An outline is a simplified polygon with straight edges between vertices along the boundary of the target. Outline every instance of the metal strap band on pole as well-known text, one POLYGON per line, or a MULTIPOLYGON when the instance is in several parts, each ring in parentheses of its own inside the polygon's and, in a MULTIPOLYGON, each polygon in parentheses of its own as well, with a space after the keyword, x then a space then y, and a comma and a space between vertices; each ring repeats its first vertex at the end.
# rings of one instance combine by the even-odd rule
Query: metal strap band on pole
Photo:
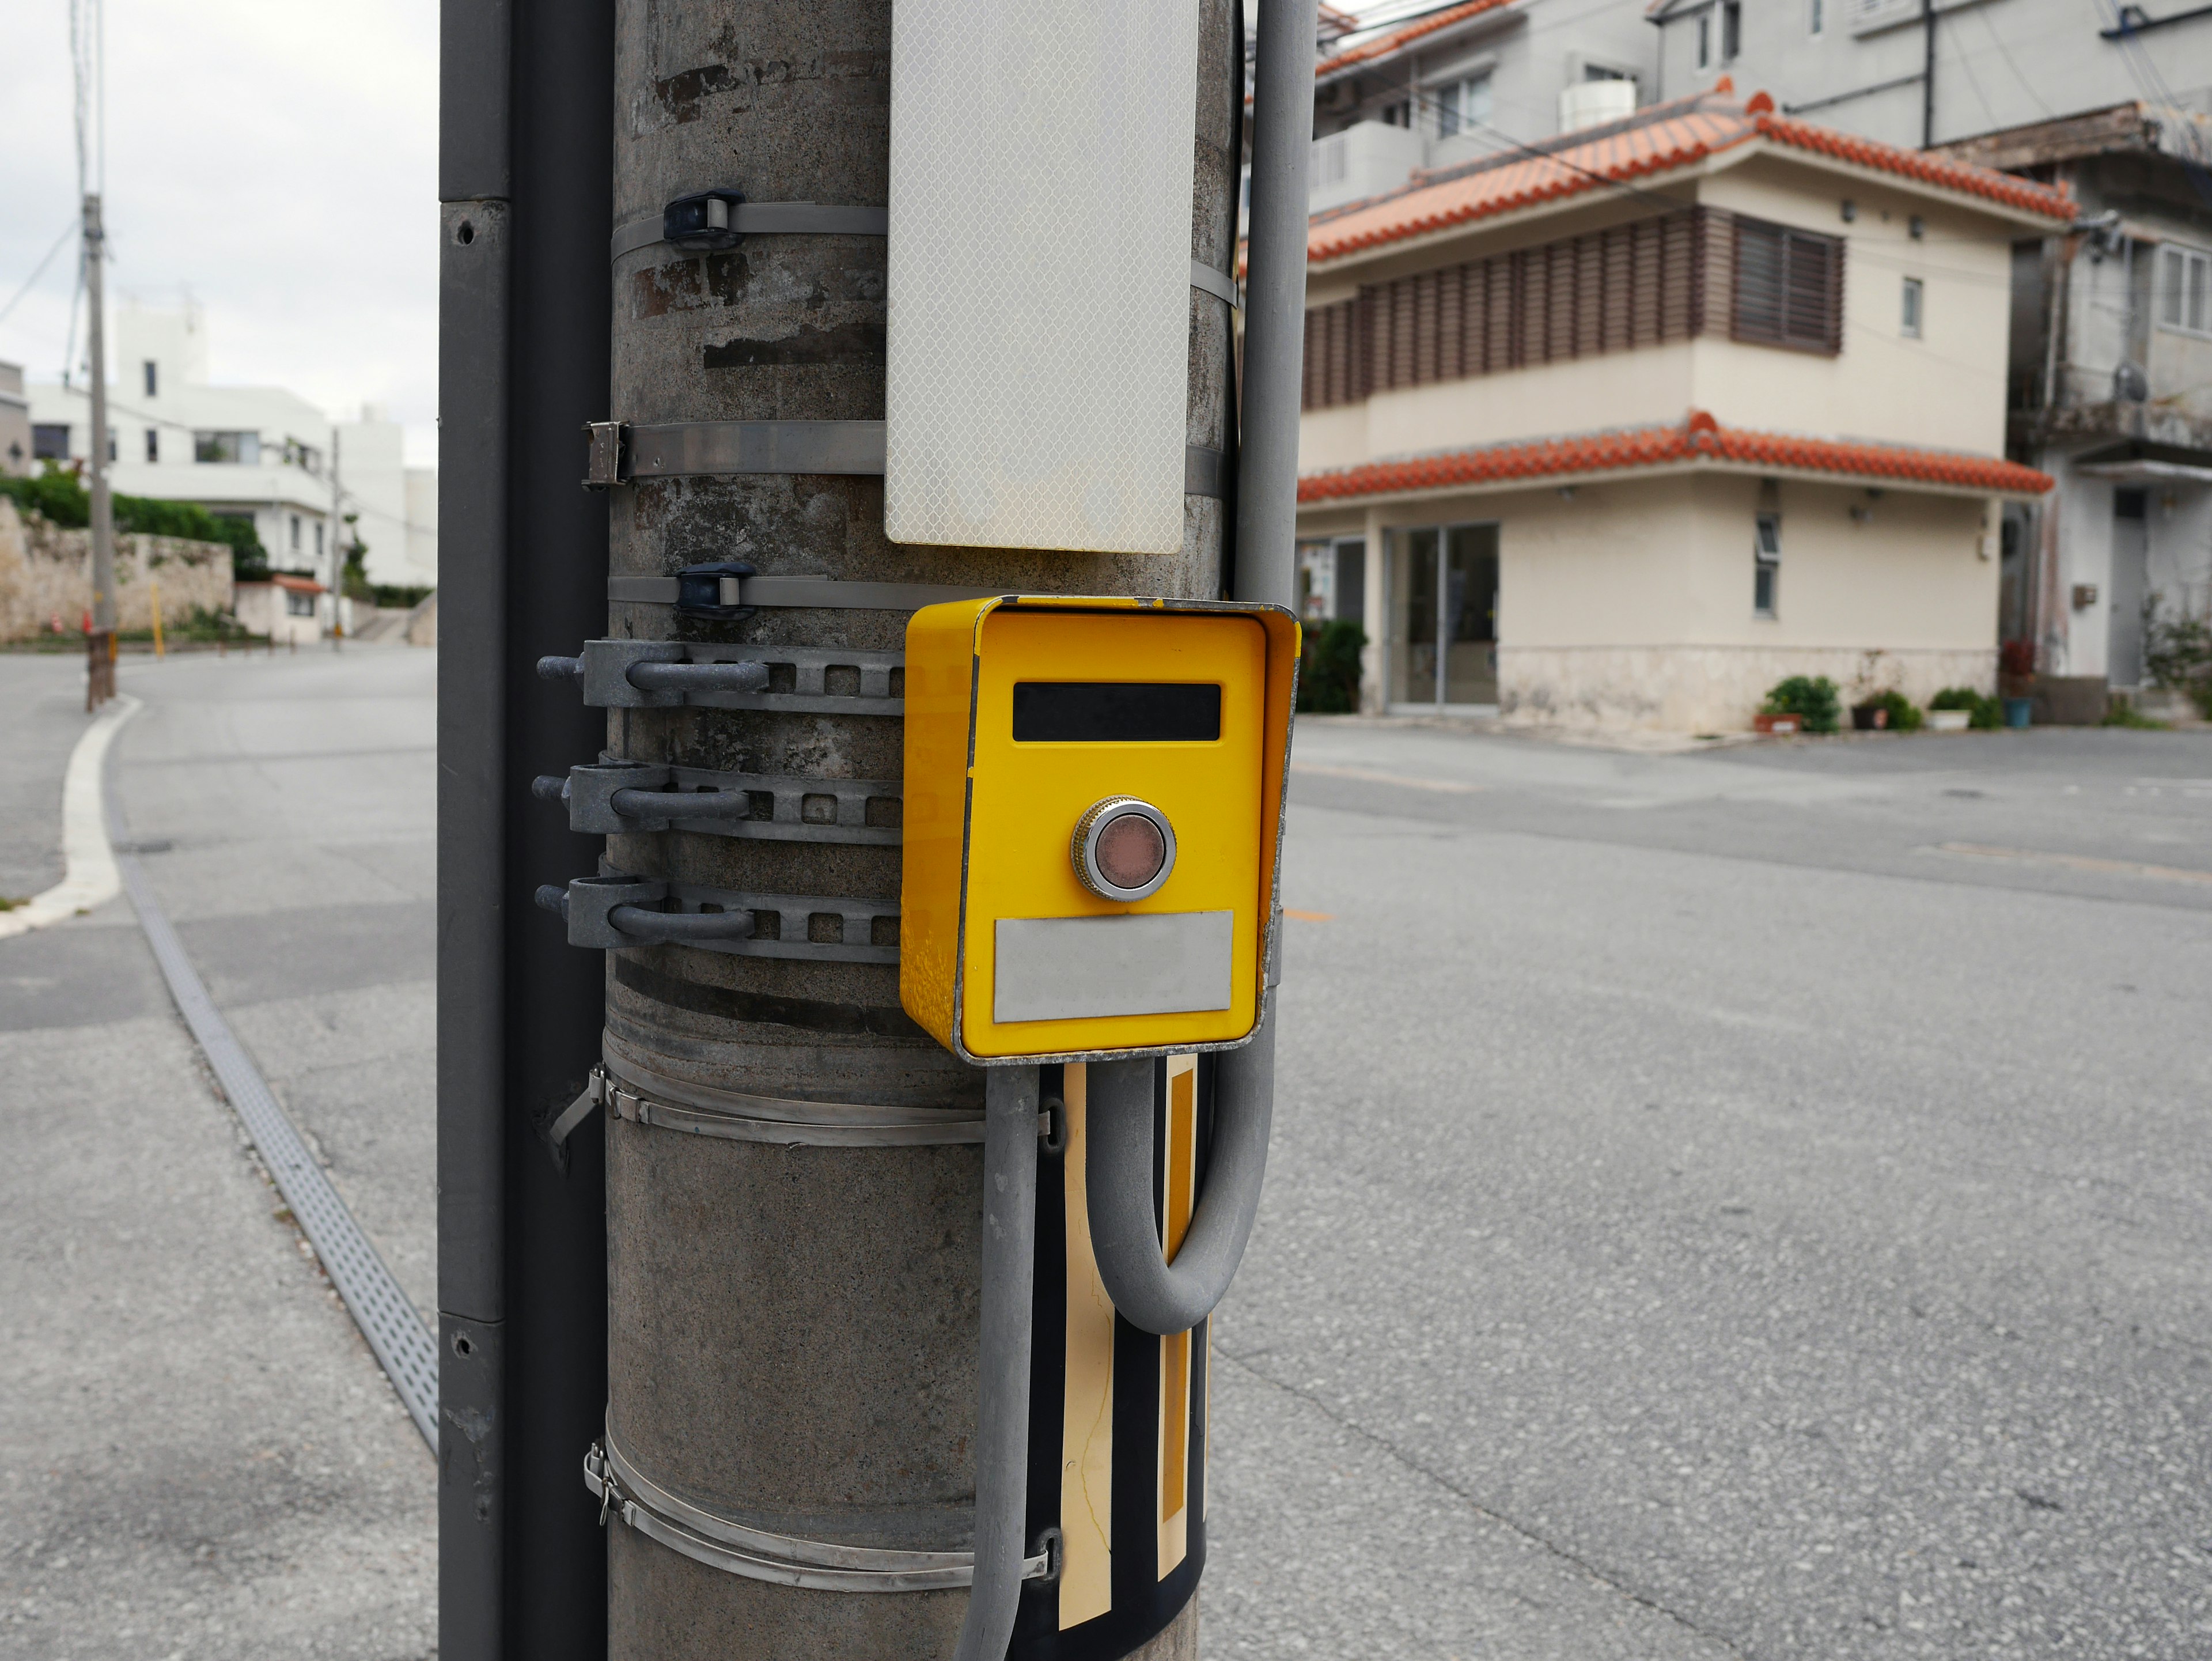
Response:
POLYGON ((584 1090, 548 1129, 548 1139, 558 1145, 597 1107, 607 1107, 623 1121, 711 1137, 787 1146, 893 1147, 978 1144, 984 1140, 983 1114, 976 1109, 890 1106, 764 1098, 684 1084, 611 1058, 594 1068, 584 1090))
POLYGON ((626 425, 620 478, 729 474, 881 474, 884 469, 884 423, 881 421, 732 421, 626 425))
MULTIPOLYGON (((729 229, 741 235, 776 234, 836 234, 862 236, 886 236, 889 210, 881 207, 829 205, 808 202, 739 204, 732 210, 729 229)), ((611 233, 611 260, 664 241, 664 221, 660 215, 628 222, 611 233)))
MULTIPOLYGON (((885 466, 885 423, 881 421, 733 421, 651 423, 591 423, 586 486, 601 489, 647 478, 787 474, 880 476, 885 466)), ((1218 498, 1224 492, 1222 451, 1191 445, 1186 449, 1185 494, 1218 498)))
POLYGON ((1223 300, 1233 309, 1243 309, 1243 297, 1233 276, 1194 259, 1191 263, 1191 286, 1223 300))
MULTIPOLYGON (((604 1439, 586 1454, 583 1469, 586 1488, 602 1502, 602 1521, 611 1515, 692 1560, 726 1573, 811 1590, 871 1593, 945 1590, 969 1586, 974 1578, 974 1553, 909 1551, 846 1546, 766 1530, 717 1516, 677 1496, 643 1475, 621 1450, 609 1426, 604 1439)), ((1049 1552, 1024 1559, 1023 1579, 1045 1579, 1053 1572, 1049 1552)))

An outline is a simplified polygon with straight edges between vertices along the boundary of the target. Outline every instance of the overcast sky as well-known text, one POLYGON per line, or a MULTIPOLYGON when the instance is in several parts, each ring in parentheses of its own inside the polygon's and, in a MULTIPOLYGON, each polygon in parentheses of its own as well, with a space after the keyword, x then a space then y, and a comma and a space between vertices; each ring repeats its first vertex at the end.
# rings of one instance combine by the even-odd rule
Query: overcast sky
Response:
MULTIPOLYGON (((213 378, 220 384, 283 386, 345 419, 372 401, 407 426, 410 461, 435 460, 437 0, 106 0, 107 212, 111 294, 172 304, 187 289, 205 307, 213 378)), ((0 2, 0 109, 8 113, 4 163, 0 163, 0 307, 6 304, 77 212, 68 0, 0 2)), ((30 380, 52 381, 62 367, 75 272, 73 248, 65 248, 0 327, 0 359, 22 363, 30 380)))

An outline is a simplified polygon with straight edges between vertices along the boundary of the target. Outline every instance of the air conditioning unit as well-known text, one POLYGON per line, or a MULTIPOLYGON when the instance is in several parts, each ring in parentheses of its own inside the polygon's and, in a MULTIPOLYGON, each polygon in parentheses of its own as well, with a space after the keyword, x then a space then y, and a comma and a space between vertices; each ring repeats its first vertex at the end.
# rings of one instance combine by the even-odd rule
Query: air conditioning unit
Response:
POLYGON ((1569 85, 1560 93, 1559 105, 1560 131, 1573 131, 1632 116, 1637 106, 1637 87, 1633 80, 1608 78, 1584 81, 1569 85))

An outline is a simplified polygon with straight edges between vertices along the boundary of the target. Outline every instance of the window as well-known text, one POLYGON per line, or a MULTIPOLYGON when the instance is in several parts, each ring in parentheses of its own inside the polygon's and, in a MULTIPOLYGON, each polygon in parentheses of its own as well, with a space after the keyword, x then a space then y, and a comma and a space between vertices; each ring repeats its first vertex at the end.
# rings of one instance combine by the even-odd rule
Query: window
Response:
POLYGON ((114 463, 118 458, 118 430, 111 425, 106 431, 106 459, 109 463, 114 463))
POLYGON ((1825 8, 1824 0, 1808 0, 1808 33, 1816 36, 1823 34, 1825 21, 1825 8))
POLYGON ((33 426, 33 454, 34 459, 44 460, 67 460, 70 457, 70 428, 65 424, 40 424, 33 426))
POLYGON ((325 556, 325 525, 319 520, 314 527, 315 556, 319 561, 325 556))
POLYGON ((1389 636, 1387 647, 1389 701, 1397 704, 1478 706, 1497 703, 1497 654, 1499 583, 1499 526, 1494 523, 1414 528, 1389 533, 1389 636))
POLYGON ((1922 336, 1923 285, 1921 279, 1907 277, 1902 282, 1900 328, 1904 337, 1917 339, 1922 336))
POLYGON ((1780 546, 1778 514, 1764 513, 1755 515, 1754 547, 1754 615, 1765 619, 1777 617, 1777 592, 1780 546))
POLYGON ((1838 239, 1740 217, 1734 222, 1735 240, 1733 338, 1741 340, 1834 354, 1840 351, 1843 245, 1838 239))
POLYGON ((260 460, 260 439, 258 432, 225 431, 198 431, 194 434, 194 460, 199 463, 221 463, 258 465, 260 460))
POLYGON ((1384 124, 1402 127, 1412 127, 1412 103, 1410 100, 1402 100, 1386 105, 1381 109, 1380 119, 1384 124))
POLYGON ((1741 0, 1721 0, 1721 52, 1723 64, 1732 64, 1740 56, 1741 46, 1741 0))
POLYGON ((2156 313, 2162 326, 2197 334, 2212 331, 2212 255, 2169 244, 2160 249, 2156 313))
POLYGON ((286 588, 286 607, 288 614, 299 617, 312 617, 314 613, 314 600, 313 593, 286 588))
POLYGON ((1449 82, 1433 89, 1438 135, 1444 137, 1488 124, 1492 113, 1492 77, 1486 71, 1449 82))
POLYGON ((1695 44, 1695 64, 1698 70, 1710 68, 1711 57, 1711 15, 1710 11, 1700 13, 1696 19, 1695 44))
POLYGON ((149 428, 144 432, 144 459, 149 463, 159 463, 159 433, 157 429, 149 428))
POLYGON ((146 397, 152 398, 158 395, 158 367, 155 361, 148 360, 143 362, 143 391, 146 397))
POLYGON ((301 520, 300 516, 295 514, 289 516, 289 547, 295 551, 301 546, 301 520))

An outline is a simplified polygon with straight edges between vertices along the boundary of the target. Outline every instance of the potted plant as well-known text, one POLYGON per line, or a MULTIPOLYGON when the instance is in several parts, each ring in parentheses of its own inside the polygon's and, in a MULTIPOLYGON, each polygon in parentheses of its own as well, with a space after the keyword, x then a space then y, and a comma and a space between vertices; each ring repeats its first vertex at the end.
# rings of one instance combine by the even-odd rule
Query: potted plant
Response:
POLYGON ((1791 676, 1779 682, 1769 691, 1760 711, 1754 717, 1754 727, 1759 732, 1778 734, 1835 733, 1839 724, 1839 701, 1836 684, 1826 677, 1791 676))
POLYGON ((1915 732, 1923 726, 1923 712, 1901 693, 1893 689, 1881 691, 1852 706, 1854 730, 1869 731, 1915 732))
POLYGON ((1929 722, 1936 732, 1958 732, 1968 729, 1993 730, 2002 725, 2002 712, 1997 701, 1966 686, 1954 686, 1942 689, 1930 700, 1929 722))
POLYGON ((2003 642, 2000 648, 1999 693, 2002 703, 2002 721, 2006 727, 2024 728, 2031 725, 2035 690, 2035 647, 2032 640, 2019 639, 2003 642))

